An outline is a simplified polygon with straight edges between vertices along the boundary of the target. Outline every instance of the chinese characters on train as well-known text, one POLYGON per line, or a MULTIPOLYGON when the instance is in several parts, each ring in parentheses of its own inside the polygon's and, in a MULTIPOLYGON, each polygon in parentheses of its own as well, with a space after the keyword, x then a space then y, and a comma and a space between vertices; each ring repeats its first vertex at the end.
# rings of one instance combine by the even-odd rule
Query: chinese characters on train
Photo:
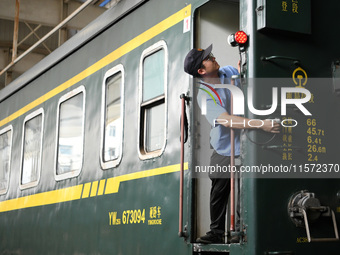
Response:
MULTIPOLYGON (((321 154, 326 154, 326 147, 324 144, 325 131, 320 125, 315 118, 307 118, 306 121, 306 130, 305 130, 307 146, 306 145, 307 157, 307 162, 318 162, 321 154)), ((285 117, 286 121, 288 125, 282 128, 282 142, 283 146, 282 155, 282 160, 287 161, 292 161, 294 158, 294 148, 293 144, 294 140, 294 124, 291 117, 285 117)), ((304 87, 307 83, 307 75, 305 71, 300 67, 294 71, 293 76, 294 83, 298 86, 295 87, 304 87), (300 82, 295 82, 295 75, 299 81, 300 82), (303 76, 297 72, 302 70, 303 76), (302 79, 306 80, 302 83, 302 79)), ((304 97, 304 95, 300 93, 287 93, 287 99, 295 99, 304 97)), ((312 93, 309 102, 310 104, 314 104, 314 96, 312 93)))
POLYGON ((283 12, 287 12, 291 11, 293 13, 297 14, 299 13, 298 6, 299 8, 298 4, 298 0, 293 0, 289 1, 283 0, 281 6, 282 6, 282 10, 283 12))
POLYGON ((109 226, 116 225, 141 224, 154 225, 162 225, 162 217, 161 206, 152 206, 147 209, 148 210, 144 209, 124 210, 121 214, 118 214, 117 211, 111 212, 109 212, 109 226))

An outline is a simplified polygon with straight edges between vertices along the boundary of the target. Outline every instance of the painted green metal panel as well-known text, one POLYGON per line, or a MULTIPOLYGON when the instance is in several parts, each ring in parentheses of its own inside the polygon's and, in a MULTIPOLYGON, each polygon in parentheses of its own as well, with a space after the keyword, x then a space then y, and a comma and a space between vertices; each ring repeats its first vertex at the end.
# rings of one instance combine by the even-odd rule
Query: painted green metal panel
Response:
MULTIPOLYGON (((245 164, 250 165, 270 164, 275 165, 295 165, 315 163, 331 163, 338 164, 337 148, 339 143, 339 138, 336 127, 340 124, 339 119, 334 117, 331 113, 339 112, 340 106, 340 99, 332 90, 332 82, 319 82, 312 78, 323 77, 331 79, 331 68, 333 61, 337 59, 340 54, 338 44, 339 36, 327 32, 332 30, 329 24, 336 24, 336 10, 340 8, 338 0, 325 5, 317 1, 310 1, 311 35, 304 35, 309 30, 302 28, 298 31, 294 31, 293 25, 286 21, 273 11, 268 19, 280 20, 280 24, 267 27, 275 28, 258 30, 258 14, 254 11, 258 6, 258 1, 241 1, 241 13, 246 12, 248 17, 243 16, 241 22, 241 28, 246 31, 250 39, 247 55, 249 61, 248 68, 248 78, 276 77, 285 79, 281 84, 277 83, 268 88, 259 82, 255 86, 254 100, 259 106, 271 98, 271 87, 297 87, 293 80, 294 72, 299 68, 292 59, 300 60, 300 67, 308 77, 308 82, 304 87, 312 92, 314 96, 314 103, 307 103, 306 107, 312 112, 312 117, 305 116, 300 112, 292 108, 288 109, 287 116, 296 120, 299 124, 293 130, 291 135, 282 129, 281 135, 276 137, 270 144, 263 146, 256 145, 246 140, 245 164), (322 147, 327 147, 327 152, 310 152, 312 144, 308 140, 310 124, 307 123, 316 118, 317 128, 327 133, 322 139, 322 147), (285 137, 289 135, 291 140, 285 147, 285 137), (275 57, 270 61, 263 61, 264 57, 275 57), (302 33, 287 33, 287 30, 302 33), (314 156, 318 156, 317 162, 314 156)), ((290 197, 299 190, 307 190, 315 192, 323 205, 330 206, 335 213, 339 205, 337 198, 339 179, 315 178, 305 174, 305 178, 246 179, 243 186, 245 194, 244 201, 246 213, 245 218, 247 226, 247 254, 337 254, 340 247, 339 242, 330 242, 310 243, 306 242, 306 228, 297 228, 290 219, 287 208, 290 197)), ((254 132, 250 136, 256 141, 267 141, 271 135, 254 132)), ((322 235, 322 230, 315 226, 313 230, 315 236, 322 235)), ((326 230, 329 237, 334 237, 332 226, 326 230)), ((268 117, 280 117, 281 113, 278 111, 268 117)), ((248 117, 253 118, 259 117, 248 112, 248 117)), ((306 21, 294 21, 297 25, 306 21)), ((299 5, 303 5, 306 1, 299 1, 299 5)), ((303 72, 298 73, 303 76, 305 82, 305 76, 303 72)), ((337 222, 340 216, 336 212, 337 222)))
MULTIPOLYGON (((14 126, 13 142, 16 146, 12 154, 13 161, 11 173, 10 189, 7 194, 1 197, 1 201, 24 197, 29 197, 35 194, 52 194, 47 192, 83 185, 80 198, 72 201, 15 210, 2 213, 1 221, 1 249, 14 253, 31 254, 185 254, 191 254, 191 246, 178 237, 178 205, 179 175, 177 170, 173 173, 152 176, 120 183, 119 192, 114 194, 95 195, 94 187, 105 180, 171 165, 179 164, 179 96, 186 88, 185 75, 180 73, 185 49, 190 47, 190 33, 183 33, 183 20, 162 32, 153 32, 155 35, 126 54, 69 87, 28 111, 28 113, 40 107, 44 108, 45 120, 43 163, 40 183, 35 188, 19 191, 18 186, 20 171, 20 162, 21 152, 22 123, 26 113, 9 122, 14 126), (139 88, 138 83, 140 59, 143 50, 162 40, 166 42, 169 54, 168 102, 166 150, 161 156, 147 160, 140 160, 137 151, 138 131, 138 98, 139 88), (60 97, 81 85, 85 86, 86 96, 84 153, 83 168, 78 177, 56 182, 54 178, 55 165, 56 128, 57 104, 60 97), (123 64, 125 69, 124 141, 122 161, 119 166, 105 171, 100 168, 99 158, 101 143, 101 113, 102 83, 105 72, 118 64, 123 64), (129 224, 123 224, 123 215, 129 217, 129 224), (136 214, 139 219, 132 219, 136 214), (145 218, 141 224, 142 214, 145 218)), ((63 56, 59 63, 40 75, 32 82, 1 102, 0 118, 2 120, 74 77, 118 48, 186 7, 182 1, 147 1, 125 19, 121 19, 101 33, 98 37, 88 38, 85 44, 69 55, 63 56)), ((184 221, 188 225, 189 203, 185 199, 184 221)), ((106 181, 105 189, 114 188, 114 183, 106 181)), ((186 186, 189 181, 186 171, 186 186)), ((189 195, 185 190, 185 198, 189 195)))
POLYGON ((300 33, 309 34, 311 33, 311 0, 297 1, 299 0, 258 0, 256 9, 257 17, 257 30, 266 29, 276 29, 284 31, 296 32, 300 33))

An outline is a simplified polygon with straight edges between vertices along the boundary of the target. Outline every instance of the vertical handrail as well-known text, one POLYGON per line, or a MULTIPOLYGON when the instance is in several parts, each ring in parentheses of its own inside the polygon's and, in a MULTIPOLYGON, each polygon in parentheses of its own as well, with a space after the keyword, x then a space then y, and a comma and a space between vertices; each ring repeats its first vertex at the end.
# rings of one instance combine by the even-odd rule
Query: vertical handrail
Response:
MULTIPOLYGON (((235 163, 235 136, 233 128, 230 128, 230 142, 231 148, 230 167, 231 171, 230 186, 230 211, 231 209, 230 216, 230 231, 234 231, 235 229, 235 188, 234 173, 233 171, 235 163)), ((230 95, 230 115, 233 115, 233 96, 231 92, 230 95)), ((233 86, 235 83, 234 79, 232 77, 231 82, 233 86)))
POLYGON ((179 204, 179 237, 184 237, 185 235, 183 231, 183 194, 184 174, 184 145, 185 141, 184 137, 185 119, 185 104, 186 96, 182 93, 180 97, 181 101, 181 126, 180 130, 181 134, 180 139, 181 144, 180 161, 180 175, 179 204))

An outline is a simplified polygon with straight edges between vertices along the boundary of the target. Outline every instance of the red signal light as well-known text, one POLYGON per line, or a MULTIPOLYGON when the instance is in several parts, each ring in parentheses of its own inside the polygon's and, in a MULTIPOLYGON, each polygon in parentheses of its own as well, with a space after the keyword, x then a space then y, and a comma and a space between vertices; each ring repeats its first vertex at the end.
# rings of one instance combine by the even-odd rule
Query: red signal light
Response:
POLYGON ((246 33, 242 31, 239 31, 235 33, 235 41, 239 44, 245 44, 247 42, 248 38, 246 33))
POLYGON ((232 47, 239 46, 243 48, 245 48, 244 47, 248 40, 248 38, 247 34, 243 31, 239 31, 234 34, 229 35, 227 40, 228 42, 232 47))

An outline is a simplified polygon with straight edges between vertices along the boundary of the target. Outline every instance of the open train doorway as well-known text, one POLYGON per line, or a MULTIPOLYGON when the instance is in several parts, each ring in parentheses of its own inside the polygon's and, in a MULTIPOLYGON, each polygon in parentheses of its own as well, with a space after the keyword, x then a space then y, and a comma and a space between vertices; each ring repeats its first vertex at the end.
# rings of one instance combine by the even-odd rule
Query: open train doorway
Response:
MULTIPOLYGON (((207 3, 196 10, 194 23, 195 30, 194 47, 205 49, 212 44, 213 46, 212 52, 216 58, 221 67, 229 65, 237 68, 239 57, 238 49, 230 46, 227 42, 227 36, 239 30, 239 1, 215 0, 207 3)), ((210 132, 212 127, 203 114, 202 110, 197 101, 197 94, 199 90, 198 80, 194 78, 193 87, 193 96, 195 104, 194 117, 194 135, 193 164, 195 168, 193 171, 193 176, 196 184, 195 197, 196 202, 195 223, 195 230, 196 238, 205 235, 210 229, 210 197, 211 183, 205 166, 209 166, 210 162, 210 158, 214 151, 210 143, 210 132)), ((229 220, 227 215, 226 226, 226 232, 229 227, 229 220)), ((228 207, 227 212, 230 211, 228 207)))

